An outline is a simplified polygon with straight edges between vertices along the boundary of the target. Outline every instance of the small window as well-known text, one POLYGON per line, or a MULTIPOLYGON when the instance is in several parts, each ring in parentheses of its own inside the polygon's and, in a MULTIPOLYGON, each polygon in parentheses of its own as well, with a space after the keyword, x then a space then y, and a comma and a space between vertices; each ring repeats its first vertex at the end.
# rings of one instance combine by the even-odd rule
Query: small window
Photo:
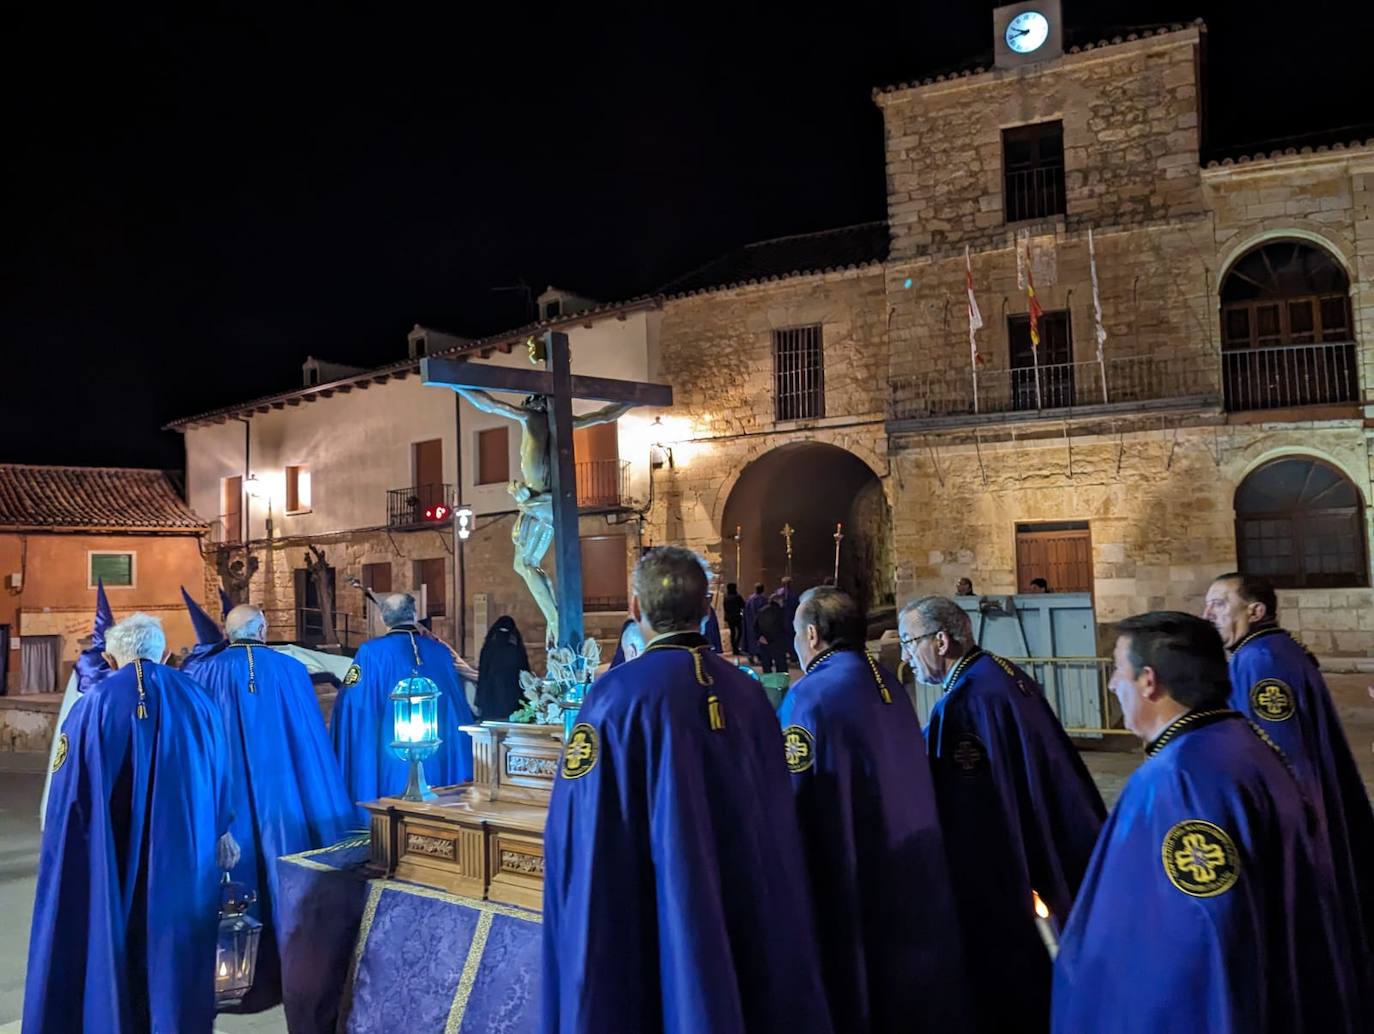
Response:
POLYGON ((477 476, 474 483, 478 485, 495 484, 506 484, 509 480, 509 442, 508 427, 502 426, 477 432, 477 476))
POLYGON ((780 421, 820 418, 824 416, 824 379, 822 326, 815 325, 773 331, 774 376, 775 380, 775 420, 780 421))
POLYGON ((414 339, 414 358, 422 358, 427 356, 427 339, 423 336, 419 336, 414 339))
POLYGON ((545 310, 544 319, 553 319, 558 317, 562 314, 561 299, 553 299, 545 302, 545 310))
POLYGON ((1319 588, 1367 586, 1363 502, 1355 485, 1336 469, 1312 458, 1294 457, 1271 461, 1252 472, 1238 488, 1235 497, 1237 552, 1241 571, 1263 577, 1279 588, 1319 588))
POLYGON ((311 511, 311 475, 308 467, 303 465, 286 466, 286 510, 288 514, 305 513, 311 511))
POLYGON ((1062 122, 1056 121, 1004 129, 1003 134, 1003 153, 1005 222, 1040 219, 1065 212, 1065 191, 1063 129, 1062 122))
POLYGON ((317 386, 319 383, 319 368, 311 366, 306 370, 305 383, 307 387, 312 386, 317 386))
POLYGON ((415 561, 415 583, 417 587, 423 585, 425 590, 428 617, 442 617, 446 615, 446 577, 447 559, 442 557, 415 561))
POLYGON ((135 554, 131 552, 90 552, 89 557, 88 588, 95 588, 101 581, 106 588, 117 587, 133 587, 135 583, 135 554))

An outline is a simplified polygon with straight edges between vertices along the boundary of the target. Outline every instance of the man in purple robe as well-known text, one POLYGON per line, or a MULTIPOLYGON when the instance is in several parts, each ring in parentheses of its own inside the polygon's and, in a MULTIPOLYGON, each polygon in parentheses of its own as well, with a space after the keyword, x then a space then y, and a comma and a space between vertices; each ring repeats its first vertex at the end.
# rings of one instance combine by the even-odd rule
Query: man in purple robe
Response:
POLYGON ((815 907, 826 990, 835 1029, 850 1034, 896 1034, 914 1029, 957 1031, 965 1029, 969 1015, 959 928, 932 781, 919 721, 903 687, 863 649, 866 622, 854 599, 835 587, 816 587, 800 596, 794 624, 795 646, 805 672, 783 700, 780 716, 815 907))
POLYGON ((926 738, 957 905, 961 916, 978 1034, 1036 1034, 1048 1028, 1051 980, 1050 961, 1036 927, 1033 901, 1037 894, 1060 922, 1068 916, 1106 812, 1095 784, 1037 683, 1013 664, 976 646, 968 616, 952 599, 930 596, 908 603, 898 616, 904 655, 921 682, 943 686, 944 692, 932 709, 926 738))
POLYGON ((759 649, 758 631, 756 625, 758 613, 768 604, 764 583, 756 583, 753 594, 745 601, 744 612, 744 650, 753 662, 759 649))

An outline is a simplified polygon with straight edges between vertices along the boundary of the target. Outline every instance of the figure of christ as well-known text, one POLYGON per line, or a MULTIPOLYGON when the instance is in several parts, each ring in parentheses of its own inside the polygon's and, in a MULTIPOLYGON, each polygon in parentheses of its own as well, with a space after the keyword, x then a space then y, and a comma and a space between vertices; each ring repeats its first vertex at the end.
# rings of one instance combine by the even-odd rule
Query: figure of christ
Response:
MULTIPOLYGON (((558 643, 559 621, 554 589, 550 578, 540 565, 552 542, 554 533, 548 402, 543 396, 531 395, 518 405, 501 401, 483 390, 459 387, 456 391, 479 411, 515 420, 522 428, 520 450, 521 480, 508 482, 508 490, 516 503, 518 512, 512 531, 514 550, 513 568, 525 582, 546 620, 546 643, 551 647, 558 643)), ((628 403, 616 403, 573 418, 574 430, 614 421, 633 407, 628 403)))

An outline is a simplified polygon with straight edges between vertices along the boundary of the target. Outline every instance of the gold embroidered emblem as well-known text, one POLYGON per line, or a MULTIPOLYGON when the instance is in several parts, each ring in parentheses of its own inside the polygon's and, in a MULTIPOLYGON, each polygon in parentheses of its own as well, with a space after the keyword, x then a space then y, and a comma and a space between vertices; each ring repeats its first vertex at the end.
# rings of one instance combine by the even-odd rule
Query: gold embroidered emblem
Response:
POLYGON ((808 770, 814 762, 814 738, 809 730, 799 725, 789 725, 784 730, 784 752, 788 770, 794 774, 799 774, 808 770))
POLYGON ((1210 822, 1194 819, 1177 823, 1165 835, 1161 849, 1163 866, 1170 881, 1177 889, 1191 896, 1205 898, 1218 896, 1232 888, 1238 882, 1240 867, 1239 856, 1232 840, 1224 830, 1210 822))
POLYGON ((950 757, 959 775, 971 779, 987 766, 988 758, 986 747, 977 735, 970 733, 957 735, 950 757))
POLYGON ((599 750, 596 732, 592 725, 585 723, 578 723, 572 730, 564 749, 562 768, 562 776, 567 779, 575 779, 585 775, 595 767, 599 757, 599 750))
POLYGON ((61 733, 59 738, 51 769, 51 773, 56 773, 64 764, 68 756, 69 748, 69 740, 67 734, 61 733))
POLYGON ((1294 694, 1291 688, 1283 681, 1271 677, 1260 681, 1250 690, 1250 703, 1256 717, 1271 722, 1282 722, 1292 717, 1295 712, 1294 694))
POLYGON ((359 681, 361 674, 360 667, 356 664, 352 664, 345 674, 342 680, 342 686, 346 687, 354 684, 359 681))

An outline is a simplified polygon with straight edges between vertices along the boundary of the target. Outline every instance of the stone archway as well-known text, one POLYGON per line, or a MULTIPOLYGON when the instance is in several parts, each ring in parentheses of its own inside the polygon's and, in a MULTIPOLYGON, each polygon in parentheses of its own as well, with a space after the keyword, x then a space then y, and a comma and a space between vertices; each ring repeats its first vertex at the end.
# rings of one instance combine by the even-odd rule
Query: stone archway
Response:
POLYGON ((795 586, 800 592, 831 576, 834 564, 834 533, 837 521, 843 524, 840 557, 840 584, 870 610, 891 604, 893 596, 890 510, 881 481, 868 464, 849 451, 830 444, 811 441, 784 444, 761 455, 742 469, 724 505, 721 534, 722 568, 726 581, 736 581, 746 597, 758 581, 772 590, 786 573, 786 545, 781 530, 786 523, 794 529, 792 571, 795 586), (741 529, 741 569, 736 573, 733 535, 737 526, 741 529))

